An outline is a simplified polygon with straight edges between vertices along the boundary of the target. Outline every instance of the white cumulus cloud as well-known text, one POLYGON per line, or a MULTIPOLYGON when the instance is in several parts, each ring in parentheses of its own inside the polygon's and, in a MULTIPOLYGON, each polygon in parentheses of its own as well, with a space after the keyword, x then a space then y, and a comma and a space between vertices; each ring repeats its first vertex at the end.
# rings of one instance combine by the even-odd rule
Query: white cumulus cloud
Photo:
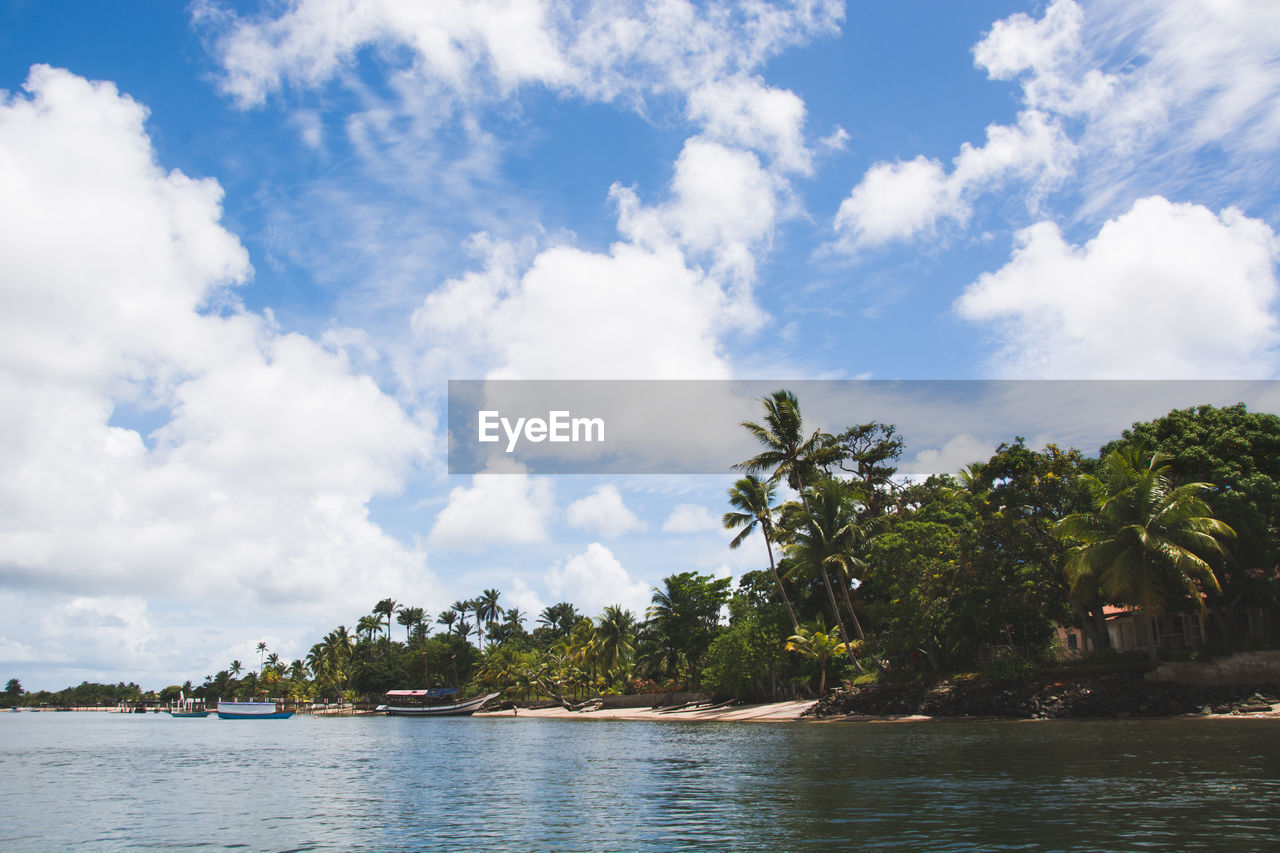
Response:
POLYGON ((435 583, 422 554, 396 541, 369 518, 370 498, 398 491, 426 454, 431 425, 410 416, 369 378, 354 371, 344 355, 301 335, 280 333, 269 318, 240 308, 233 289, 253 272, 240 241, 220 224, 222 191, 217 182, 161 168, 145 129, 146 109, 106 82, 91 82, 62 70, 36 65, 23 89, 0 102, 0 373, 0 466, 0 575, 16 595, 0 623, 55 650, 79 642, 54 622, 35 624, 22 609, 24 600, 75 601, 85 617, 113 607, 180 649, 187 640, 155 600, 198 599, 211 608, 234 602, 234 620, 250 620, 269 610, 278 624, 310 627, 316 618, 347 618, 347 591, 354 585, 419 597, 431 596, 435 583), (141 420, 157 426, 146 436, 133 425, 141 420))
POLYGON ((583 553, 571 556, 551 567, 545 575, 545 586, 556 599, 569 601, 589 616, 598 615, 606 606, 619 605, 642 616, 651 601, 651 586, 633 579, 609 549, 598 543, 592 543, 583 553))
POLYGON ((718 531, 722 529, 720 521, 705 505, 699 504, 683 503, 676 506, 662 525, 662 531, 666 533, 688 534, 718 531))
POLYGON ((447 504, 437 516, 428 538, 428 545, 448 551, 478 552, 494 546, 543 542, 548 538, 547 526, 556 506, 553 482, 546 477, 533 477, 521 472, 483 472, 472 476, 472 486, 457 486, 450 491, 447 504))
POLYGON ((627 533, 643 531, 648 527, 635 513, 626 506, 616 486, 606 484, 597 488, 589 495, 571 503, 566 510, 567 522, 572 526, 590 531, 606 538, 615 538, 627 533))
POLYGON ((992 368, 1002 376, 1049 378, 1189 378, 1270 377, 1276 372, 1278 337, 1276 264, 1280 243, 1270 227, 1231 208, 1217 214, 1200 205, 1172 203, 1160 196, 1139 200, 1128 213, 1108 222, 1083 247, 1067 244, 1057 226, 1046 221, 1022 230, 1011 262, 997 272, 982 275, 957 301, 956 310, 965 319, 991 325, 1001 345, 992 368))

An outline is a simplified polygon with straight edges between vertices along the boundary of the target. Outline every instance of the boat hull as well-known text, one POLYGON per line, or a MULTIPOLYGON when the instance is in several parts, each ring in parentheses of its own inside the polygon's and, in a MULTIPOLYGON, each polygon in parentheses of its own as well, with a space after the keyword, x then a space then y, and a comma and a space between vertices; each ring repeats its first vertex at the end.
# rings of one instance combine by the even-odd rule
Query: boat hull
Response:
POLYGON ((220 702, 216 708, 216 712, 219 719, 287 719, 294 715, 294 711, 280 711, 274 702, 220 702))
POLYGON ((170 716, 177 718, 205 718, 209 716, 211 712, 207 711, 177 712, 169 711, 170 716))
POLYGON ((379 708, 390 716, 427 717, 462 716, 470 716, 480 709, 484 704, 499 695, 495 693, 451 705, 433 706, 404 706, 386 705, 379 708))

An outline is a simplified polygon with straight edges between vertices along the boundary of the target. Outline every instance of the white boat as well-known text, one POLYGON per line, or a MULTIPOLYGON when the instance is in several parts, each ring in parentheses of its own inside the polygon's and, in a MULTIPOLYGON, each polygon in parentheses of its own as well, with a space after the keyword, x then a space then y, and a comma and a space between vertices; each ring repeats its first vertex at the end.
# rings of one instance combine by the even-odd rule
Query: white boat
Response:
POLYGON ((391 691, 386 694, 389 703, 380 706, 375 710, 394 716, 468 716, 476 712, 486 703, 500 694, 493 693, 461 702, 449 704, 440 704, 439 699, 457 693, 457 689, 433 689, 431 690, 407 690, 391 691))
POLYGON ((286 719, 293 716, 294 712, 280 710, 275 702, 236 701, 230 702, 220 700, 215 708, 219 719, 286 719))

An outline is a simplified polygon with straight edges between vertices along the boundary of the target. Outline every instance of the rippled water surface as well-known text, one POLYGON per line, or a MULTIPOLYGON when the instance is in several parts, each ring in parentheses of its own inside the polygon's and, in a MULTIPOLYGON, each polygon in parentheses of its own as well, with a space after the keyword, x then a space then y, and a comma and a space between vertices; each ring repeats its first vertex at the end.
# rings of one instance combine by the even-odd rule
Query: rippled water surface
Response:
POLYGON ((131 849, 604 851, 874 849, 931 850, 1274 850, 1280 836, 1280 720, 1230 720, 837 724, 698 724, 514 719, 295 718, 285 721, 183 720, 162 715, 0 713, 0 850, 131 849))

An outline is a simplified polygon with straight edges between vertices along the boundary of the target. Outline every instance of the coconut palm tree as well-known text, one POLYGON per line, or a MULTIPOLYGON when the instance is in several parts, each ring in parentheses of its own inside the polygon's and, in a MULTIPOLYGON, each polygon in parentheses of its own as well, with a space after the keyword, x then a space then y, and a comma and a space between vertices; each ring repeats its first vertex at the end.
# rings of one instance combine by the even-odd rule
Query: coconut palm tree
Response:
POLYGON ((1079 602, 1100 590, 1105 601, 1139 607, 1149 614, 1144 621, 1152 663, 1160 659, 1151 619, 1160 617, 1174 598, 1190 599, 1197 603, 1203 624, 1205 610, 1202 589, 1221 590, 1208 558, 1228 555, 1221 540, 1235 537, 1235 530, 1216 518, 1200 495, 1214 488, 1206 482, 1173 485, 1166 455, 1128 446, 1109 453, 1096 474, 1080 477, 1094 508, 1067 516, 1058 523, 1057 532, 1072 544, 1065 567, 1072 597, 1079 602))
MULTIPOLYGON (((792 571, 822 580, 840 637, 852 663, 856 662, 834 592, 830 572, 838 572, 843 585, 845 575, 851 576, 853 567, 859 564, 853 552, 860 534, 845 485, 835 480, 826 480, 818 487, 810 491, 803 505, 792 504, 787 508, 784 525, 787 531, 787 541, 783 551, 795 562, 792 571)), ((860 641, 866 639, 849 600, 851 616, 860 641)))
POLYGON ((238 677, 243 670, 243 664, 238 660, 233 660, 229 668, 230 673, 234 677, 238 677))
POLYGON ((731 467, 746 473, 757 474, 769 472, 768 479, 771 483, 783 480, 796 492, 801 492, 816 480, 823 465, 838 458, 838 450, 829 447, 830 436, 817 430, 806 437, 798 400, 792 392, 782 389, 760 399, 765 411, 764 424, 746 421, 741 423, 766 449, 760 453, 731 467))
POLYGON ((732 530, 742 528, 730 543, 730 549, 737 549, 758 526, 766 545, 770 569, 795 631, 799 625, 790 601, 777 571, 772 548, 774 533, 773 523, 775 488, 772 483, 761 480, 752 474, 738 480, 728 492, 730 505, 736 508, 739 512, 727 512, 722 517, 722 523, 725 529, 732 530))
POLYGON ((266 641, 260 641, 257 645, 256 649, 260 655, 260 671, 262 668, 263 662, 263 658, 268 648, 266 641))
POLYGON ((618 605, 605 606, 595 631, 596 637, 596 660, 606 678, 611 671, 625 664, 634 652, 634 644, 637 622, 634 614, 618 605))
MULTIPOLYGON (((765 411, 763 423, 747 422, 741 423, 766 450, 732 467, 750 474, 769 473, 768 482, 786 481, 789 487, 799 493, 802 506, 807 514, 810 510, 807 488, 819 480, 824 466, 839 460, 840 450, 833 445, 832 437, 818 430, 806 436, 798 400, 792 392, 782 388, 759 400, 765 411)), ((823 563, 815 567, 827 589, 841 637, 848 640, 843 620, 835 603, 832 582, 823 563)))

